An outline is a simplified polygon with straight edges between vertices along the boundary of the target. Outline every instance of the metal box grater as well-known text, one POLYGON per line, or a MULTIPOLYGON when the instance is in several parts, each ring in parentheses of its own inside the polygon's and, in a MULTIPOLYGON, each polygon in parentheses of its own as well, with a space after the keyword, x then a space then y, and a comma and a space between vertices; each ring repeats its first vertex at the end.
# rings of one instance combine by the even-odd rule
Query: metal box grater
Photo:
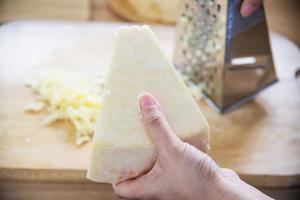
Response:
POLYGON ((237 0, 184 0, 181 7, 182 8, 177 27, 176 46, 174 56, 174 62, 176 67, 193 83, 203 85, 203 93, 208 102, 216 108, 220 112, 225 112, 237 107, 251 99, 254 95, 271 84, 277 81, 272 56, 265 14, 263 6, 250 16, 245 18, 241 15, 239 10, 241 1, 237 0))

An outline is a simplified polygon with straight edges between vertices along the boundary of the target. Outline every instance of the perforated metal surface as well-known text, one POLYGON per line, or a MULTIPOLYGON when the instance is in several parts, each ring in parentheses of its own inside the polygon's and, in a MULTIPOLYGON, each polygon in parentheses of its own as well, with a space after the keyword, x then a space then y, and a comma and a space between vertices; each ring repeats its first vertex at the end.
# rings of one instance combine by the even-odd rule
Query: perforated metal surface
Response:
POLYGON ((183 2, 181 15, 179 19, 177 38, 174 61, 176 66, 180 69, 182 74, 186 76, 188 81, 196 85, 202 84, 200 88, 210 102, 214 105, 221 111, 227 110, 231 107, 235 107, 244 103, 250 99, 258 92, 277 80, 274 68, 269 40, 267 25, 263 5, 258 9, 249 17, 243 17, 240 12, 240 0, 185 0, 183 2), (236 64, 232 61, 250 60, 250 63, 236 64))
POLYGON ((181 66, 180 68, 182 73, 188 76, 190 80, 195 83, 204 83, 204 86, 207 93, 212 93, 215 91, 213 81, 217 68, 221 62, 218 58, 224 49, 224 43, 223 39, 225 34, 225 25, 224 20, 225 16, 222 15, 222 11, 223 7, 218 0, 186 0, 183 6, 181 15, 179 19, 180 32, 178 37, 180 45, 180 50, 177 51, 182 60, 181 66))

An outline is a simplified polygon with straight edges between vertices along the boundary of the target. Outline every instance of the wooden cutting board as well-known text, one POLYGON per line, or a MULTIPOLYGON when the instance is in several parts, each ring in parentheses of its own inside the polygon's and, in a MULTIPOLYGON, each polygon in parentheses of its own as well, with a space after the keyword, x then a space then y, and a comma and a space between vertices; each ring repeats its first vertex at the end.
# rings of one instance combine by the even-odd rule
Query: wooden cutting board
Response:
MULTIPOLYGON (((105 74, 112 51, 115 31, 122 23, 75 23, 43 21, 25 21, 6 24, 0 27, 0 156, 0 180, 5 181, 85 182, 89 181, 85 178, 90 148, 89 144, 79 147, 75 145, 72 127, 67 123, 58 123, 53 126, 44 126, 42 122, 45 115, 41 114, 31 115, 24 112, 25 105, 34 99, 32 91, 24 86, 25 82, 34 78, 36 74, 48 69, 59 69, 74 70, 90 74, 105 74)), ((300 184, 300 161, 299 157, 300 149, 300 81, 294 77, 296 68, 300 66, 300 56, 299 49, 286 39, 278 34, 272 33, 271 37, 276 66, 280 82, 260 94, 252 101, 234 112, 224 115, 220 115, 207 106, 202 101, 200 105, 210 124, 212 132, 211 144, 212 148, 210 153, 217 163, 223 167, 227 167, 237 171, 246 181, 258 186, 286 187, 300 184)), ((162 47, 169 57, 172 58, 173 45, 175 30, 173 26, 152 26, 162 47)))

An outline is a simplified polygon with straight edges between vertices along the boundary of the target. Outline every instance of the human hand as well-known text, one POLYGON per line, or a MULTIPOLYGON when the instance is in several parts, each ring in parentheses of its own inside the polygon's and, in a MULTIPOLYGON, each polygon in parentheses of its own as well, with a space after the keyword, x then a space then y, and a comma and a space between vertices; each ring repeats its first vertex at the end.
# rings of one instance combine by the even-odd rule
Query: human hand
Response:
POLYGON ((150 171, 134 179, 126 180, 112 185, 116 194, 122 197, 132 199, 164 199, 162 200, 189 199, 193 200, 200 199, 252 199, 266 197, 254 188, 248 185, 239 179, 238 175, 231 170, 219 168, 215 162, 206 154, 200 151, 194 147, 182 141, 174 134, 169 126, 167 121, 159 104, 150 94, 142 94, 139 99, 140 111, 141 119, 148 134, 157 149, 157 158, 156 162, 150 171), (236 191, 232 191, 235 187, 236 191))
POLYGON ((263 0, 243 0, 243 2, 241 8, 241 14, 245 17, 249 16, 250 15, 255 11, 261 6, 263 0))

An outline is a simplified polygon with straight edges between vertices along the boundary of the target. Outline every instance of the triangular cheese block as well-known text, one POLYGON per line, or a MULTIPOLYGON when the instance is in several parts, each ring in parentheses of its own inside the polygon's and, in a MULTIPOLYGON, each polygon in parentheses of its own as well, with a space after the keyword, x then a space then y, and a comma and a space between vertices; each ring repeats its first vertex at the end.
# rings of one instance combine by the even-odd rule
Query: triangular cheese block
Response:
POLYGON ((93 140, 91 158, 87 177, 94 181, 111 183, 133 177, 135 177, 151 167, 155 161, 156 153, 154 146, 149 139, 139 118, 137 102, 140 92, 148 92, 154 96, 159 102, 173 131, 182 139, 199 146, 206 152, 209 134, 209 128, 206 120, 181 79, 176 70, 160 48, 156 39, 153 33, 148 26, 133 26, 120 28, 117 33, 117 37, 105 88, 107 92, 104 96, 102 106, 93 140))

